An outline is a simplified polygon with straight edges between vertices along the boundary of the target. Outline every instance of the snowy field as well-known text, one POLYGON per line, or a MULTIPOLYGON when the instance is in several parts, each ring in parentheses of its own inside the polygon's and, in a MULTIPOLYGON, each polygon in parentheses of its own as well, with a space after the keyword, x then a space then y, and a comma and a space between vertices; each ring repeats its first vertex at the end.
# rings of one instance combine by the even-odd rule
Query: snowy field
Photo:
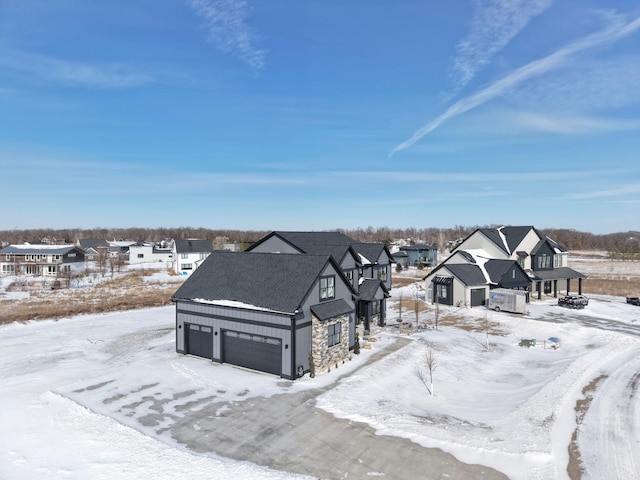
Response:
MULTIPOLYGON (((442 448, 464 462, 488 465, 515 479, 567 479, 571 445, 573 466, 582 466, 584 479, 631 479, 640 477, 640 409, 638 401, 640 378, 640 307, 627 305, 622 297, 593 297, 585 310, 565 310, 550 299, 530 304, 530 315, 521 316, 476 309, 441 308, 439 329, 435 331, 433 307, 421 313, 420 322, 429 327, 411 335, 409 345, 365 367, 366 360, 404 334, 392 326, 344 366, 312 379, 306 377, 295 382, 175 354, 174 307, 166 307, 0 326, 0 479, 265 479, 308 478, 192 451, 174 441, 170 429, 181 418, 213 403, 220 406, 220 413, 251 397, 268 396, 337 383, 335 387, 318 398, 318 406, 339 417, 368 423, 380 433, 404 437, 425 446, 442 448), (424 355, 430 345, 438 364, 433 372, 433 397, 416 372, 426 370, 424 355), (537 339, 535 348, 518 346, 521 339, 537 339), (551 336, 559 339, 560 348, 552 349, 551 336), (487 336, 485 322, 492 325, 487 336)), ((414 285, 393 290, 388 313, 390 324, 397 320, 397 297, 410 298, 414 285)), ((414 313, 404 308, 402 318, 412 322, 414 313)))

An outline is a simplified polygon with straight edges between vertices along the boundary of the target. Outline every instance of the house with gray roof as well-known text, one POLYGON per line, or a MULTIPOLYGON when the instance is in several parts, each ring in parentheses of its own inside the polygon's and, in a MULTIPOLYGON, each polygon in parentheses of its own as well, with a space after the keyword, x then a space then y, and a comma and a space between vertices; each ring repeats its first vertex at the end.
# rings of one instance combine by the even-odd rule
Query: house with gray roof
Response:
POLYGON ((341 268, 332 256, 324 255, 244 252, 240 253, 215 251, 211 253, 172 296, 176 306, 176 352, 188 354, 273 374, 290 379, 295 379, 308 372, 312 361, 316 372, 321 372, 346 361, 355 341, 355 304, 357 293, 341 272, 341 268))
POLYGON ((172 256, 174 264, 173 266, 176 274, 186 276, 190 275, 202 264, 209 254, 214 251, 213 242, 209 240, 189 239, 181 240, 174 240, 172 256))
POLYGON ((423 266, 431 269, 437 265, 437 254, 438 250, 437 247, 421 243, 418 244, 401 246, 398 252, 394 252, 394 258, 403 258, 403 266, 423 266), (407 257, 395 256, 401 252, 405 253, 407 257))
MULTIPOLYGON (((339 232, 304 232, 274 231, 249 247, 247 251, 258 252, 331 255, 340 266, 343 273, 347 280, 359 293, 358 301, 356 305, 356 318, 358 324, 363 323, 365 331, 370 331, 372 325, 384 326, 386 322, 386 303, 392 283, 392 269, 393 257, 384 243, 366 243, 358 242, 339 232), (374 294, 360 295, 364 279, 375 280, 376 290, 374 294)), ((372 283, 367 282, 369 289, 372 283)))
POLYGON ((494 288, 507 288, 526 291, 528 300, 533 295, 541 300, 543 295, 557 297, 560 292, 570 293, 572 280, 577 280, 578 293, 582 294, 582 283, 586 276, 568 267, 568 252, 554 241, 532 226, 507 226, 496 228, 480 228, 474 231, 454 249, 446 260, 424 278, 428 301, 470 307, 484 304, 490 290, 494 288))
POLYGON ((84 251, 79 247, 75 245, 24 244, 9 245, 0 250, 0 275, 56 277, 63 274, 69 273, 74 265, 80 265, 84 260, 84 251))

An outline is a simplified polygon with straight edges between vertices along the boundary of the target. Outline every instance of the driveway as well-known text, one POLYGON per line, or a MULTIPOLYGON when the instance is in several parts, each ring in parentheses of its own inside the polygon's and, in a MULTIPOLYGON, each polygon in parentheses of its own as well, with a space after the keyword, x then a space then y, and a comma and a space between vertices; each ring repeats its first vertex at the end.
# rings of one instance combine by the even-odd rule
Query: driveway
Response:
MULTIPOLYGON (((433 479, 466 480, 471 478, 502 479, 508 478, 499 472, 487 467, 462 463, 440 449, 425 448, 406 439, 376 434, 372 428, 365 424, 337 418, 315 407, 317 396, 333 387, 329 386, 322 389, 307 390, 301 393, 276 395, 269 398, 253 398, 230 406, 226 404, 212 404, 177 420, 171 429, 171 434, 177 441, 198 452, 212 452, 235 460, 248 461, 278 470, 308 475, 323 479, 364 478, 383 475, 385 479, 433 479)), ((399 338, 393 346, 377 353, 371 362, 407 344, 410 340, 399 338)))

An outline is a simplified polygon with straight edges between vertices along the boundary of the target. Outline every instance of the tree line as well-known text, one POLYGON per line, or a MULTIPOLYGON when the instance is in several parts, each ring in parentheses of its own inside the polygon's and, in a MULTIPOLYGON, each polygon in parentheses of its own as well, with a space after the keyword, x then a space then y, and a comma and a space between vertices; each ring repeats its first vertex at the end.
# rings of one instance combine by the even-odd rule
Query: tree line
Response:
MULTIPOLYGON (((270 232, 258 230, 210 229, 201 227, 115 228, 105 228, 98 227, 87 229, 52 229, 0 230, 0 243, 7 244, 33 243, 74 244, 80 239, 126 240, 156 242, 165 239, 200 239, 213 241, 220 237, 226 237, 231 242, 247 245, 255 242, 270 232)), ((494 228, 499 225, 486 225, 484 226, 455 226, 451 228, 428 227, 424 228, 405 228, 373 227, 349 229, 334 229, 362 242, 384 242, 388 244, 401 238, 410 243, 425 243, 443 250, 465 238, 478 228, 494 228)), ((564 247, 569 250, 589 250, 606 251, 614 254, 627 255, 636 255, 640 253, 640 232, 632 231, 603 234, 596 234, 569 229, 551 229, 541 228, 540 231, 564 247)))

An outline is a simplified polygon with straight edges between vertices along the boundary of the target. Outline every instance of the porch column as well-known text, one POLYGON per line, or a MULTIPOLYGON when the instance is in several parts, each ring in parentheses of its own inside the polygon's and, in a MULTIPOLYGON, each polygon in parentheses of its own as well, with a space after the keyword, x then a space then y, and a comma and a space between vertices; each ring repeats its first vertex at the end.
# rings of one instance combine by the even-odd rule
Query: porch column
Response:
POLYGON ((568 296, 570 293, 570 279, 567 279, 567 292, 566 292, 568 296))
POLYGON ((541 300, 542 296, 542 283, 541 281, 537 281, 536 283, 538 291, 538 300, 541 300))
POLYGON ((582 295, 582 286, 583 280, 584 279, 580 278, 578 280, 578 294, 581 295, 582 295))
POLYGON ((553 281, 554 289, 554 298, 557 298, 558 294, 557 296, 558 291, 557 288, 558 284, 558 280, 557 279, 553 281))

